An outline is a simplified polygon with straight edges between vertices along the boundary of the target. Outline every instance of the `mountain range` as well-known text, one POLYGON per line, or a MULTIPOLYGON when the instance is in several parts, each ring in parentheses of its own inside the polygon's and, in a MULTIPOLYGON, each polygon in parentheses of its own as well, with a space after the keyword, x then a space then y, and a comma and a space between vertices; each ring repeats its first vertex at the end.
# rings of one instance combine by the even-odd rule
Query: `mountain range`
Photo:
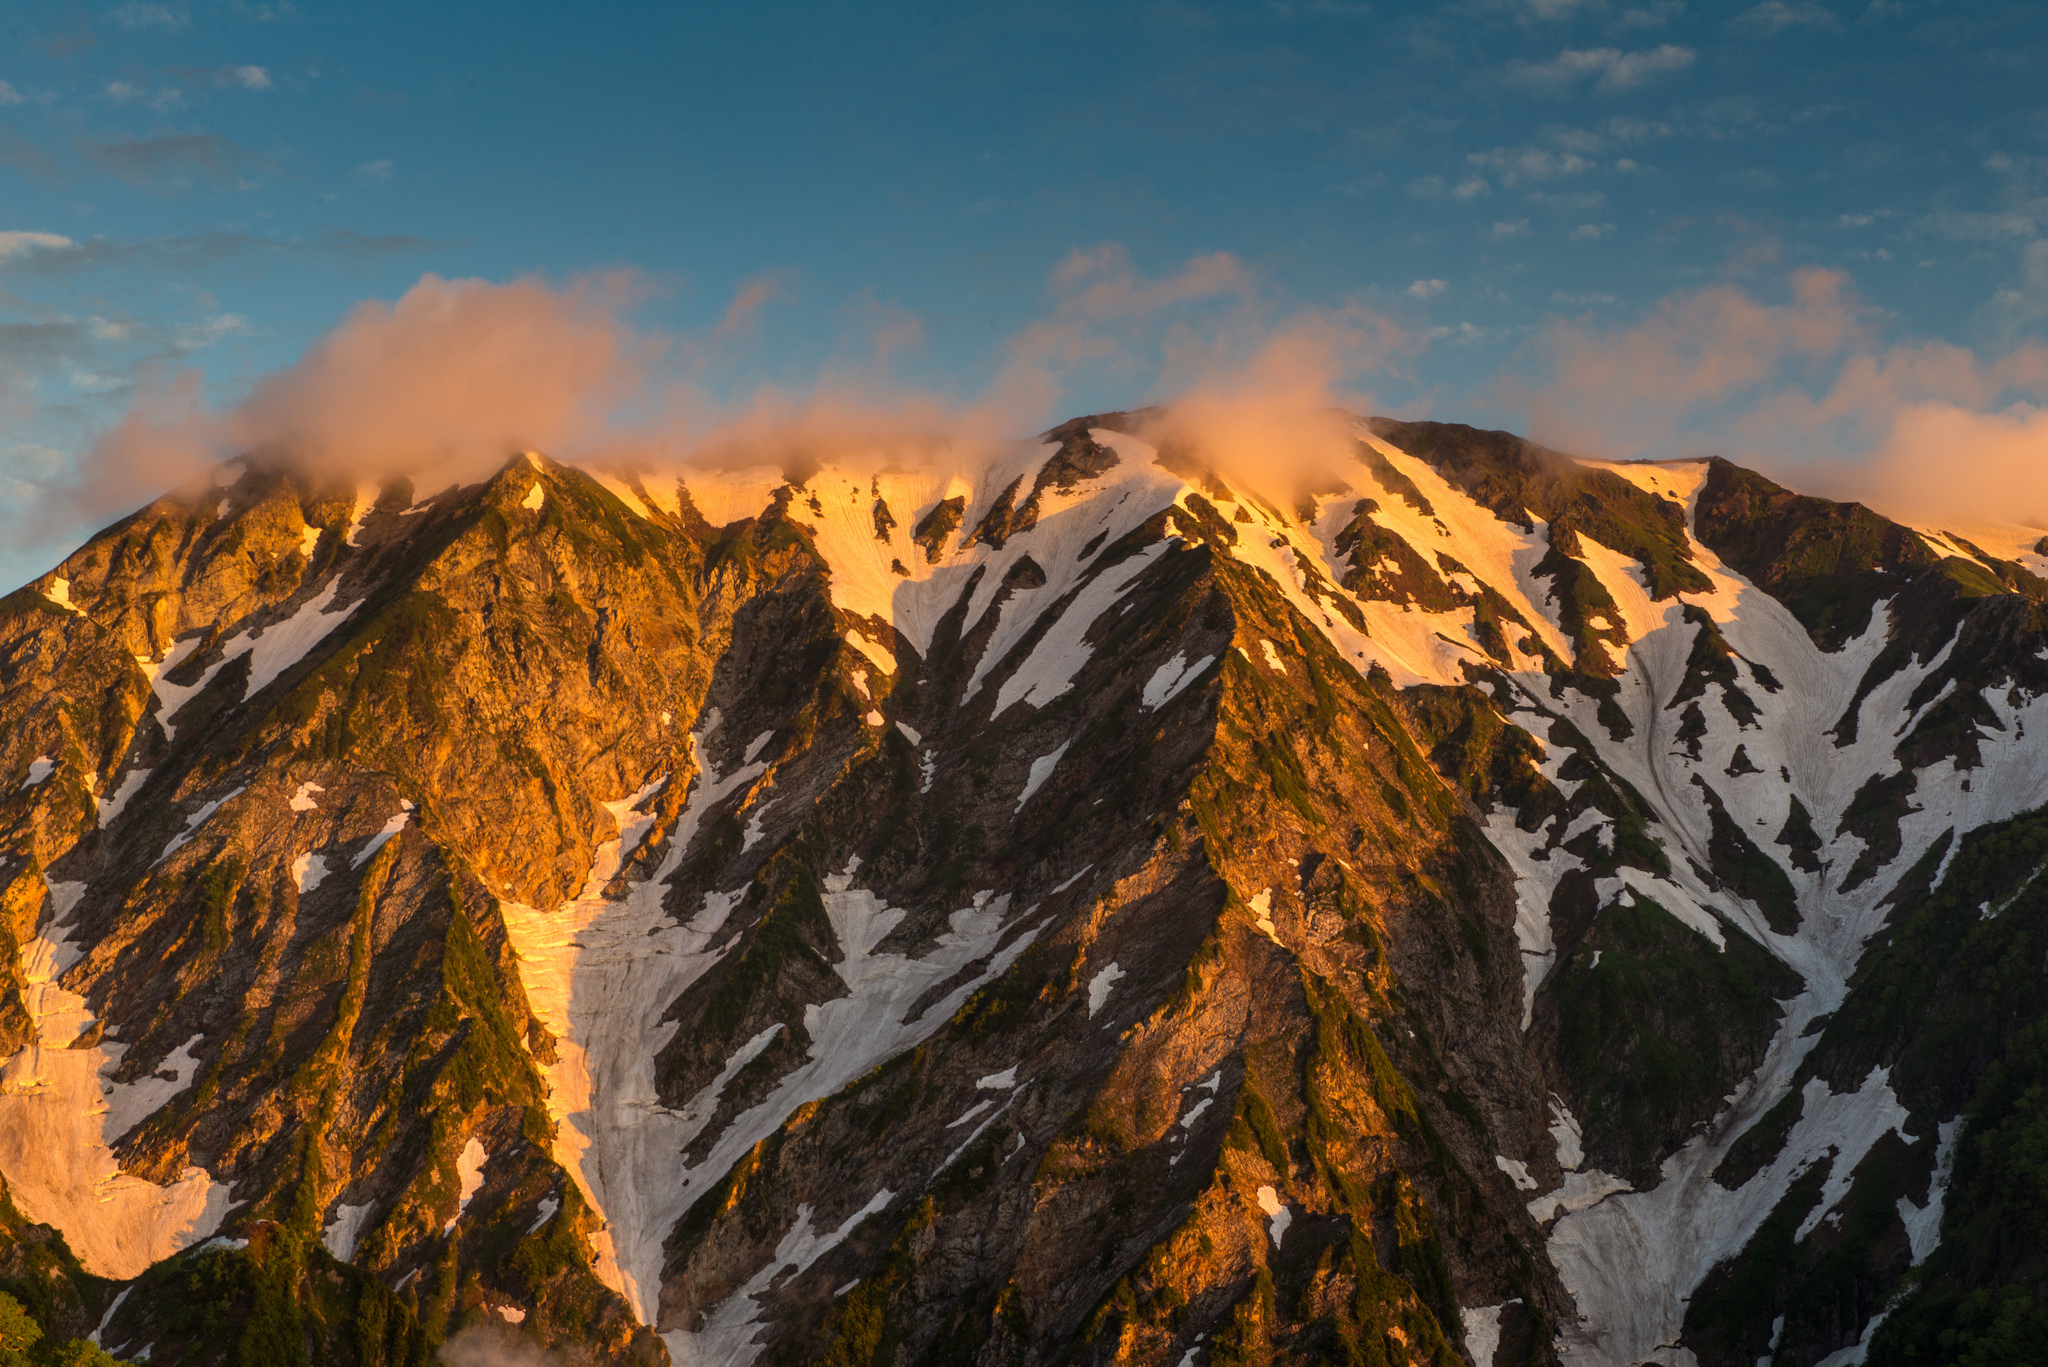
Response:
POLYGON ((362 484, 257 452, 148 504, 0 604, 0 1362, 401 1365, 447 1362, 1209 1367, 2023 1363, 2048 1334, 2048 805, 2048 542, 2019 527, 1920 527, 1788 489, 1729 462, 1604 463, 1461 425, 1341 416, 1341 459, 1231 460, 1151 411, 1090 415, 971 459, 590 469, 524 451, 483 472, 362 484))

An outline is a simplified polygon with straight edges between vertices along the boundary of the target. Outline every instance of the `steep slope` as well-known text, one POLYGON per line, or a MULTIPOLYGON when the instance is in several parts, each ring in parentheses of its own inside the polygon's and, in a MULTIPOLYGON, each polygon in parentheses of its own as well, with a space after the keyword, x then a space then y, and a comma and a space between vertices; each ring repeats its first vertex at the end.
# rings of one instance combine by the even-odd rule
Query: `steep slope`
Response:
POLYGON ((2039 1276, 2039 1242, 2000 1209, 2030 1122, 2032 875, 1975 852, 2029 841, 2048 762, 2024 726, 2047 677, 2038 561, 1790 493, 1722 462, 1604 466, 1466 427, 1367 420, 1342 467, 1239 479, 1227 453, 1152 446, 1149 413, 1083 417, 969 468, 578 471, 532 455, 436 493, 321 486, 250 459, 142 510, 0 605, 0 903, 5 909, 0 1165, 23 1215, 61 1229, 84 1307, 120 1282, 101 1341, 156 1362, 425 1362, 458 1329, 558 1347, 576 1361, 1089 1363, 1786 1361, 1929 1341, 2039 1276), (1994 1266, 1947 1251, 1943 1209, 2003 1242, 1994 1266), (2011 1002, 1957 1005, 1991 962, 2012 963, 2011 1002), (1951 1161, 1961 1116, 2005 1147, 1951 1161))

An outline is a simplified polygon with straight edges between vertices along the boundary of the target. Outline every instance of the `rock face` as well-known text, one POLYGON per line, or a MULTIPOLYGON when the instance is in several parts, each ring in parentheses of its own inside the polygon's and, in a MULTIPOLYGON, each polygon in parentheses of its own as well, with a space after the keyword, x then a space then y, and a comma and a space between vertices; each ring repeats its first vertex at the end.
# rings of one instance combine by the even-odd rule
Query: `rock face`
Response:
POLYGON ((482 483, 351 489, 249 458, 114 525, 0 610, 0 1286, 61 1336, 157 1364, 430 1363, 445 1342, 552 1350, 569 1363, 1093 1364, 1926 1362, 2042 1341, 2048 1036, 2048 747, 2026 733, 2048 681, 2041 556, 1794 494, 1729 464, 1602 465, 1467 427, 1358 420, 1353 460, 1267 488, 1190 449, 1155 450, 1148 413, 1081 417, 974 468, 810 469, 780 481, 672 470, 602 476, 523 454, 482 483))

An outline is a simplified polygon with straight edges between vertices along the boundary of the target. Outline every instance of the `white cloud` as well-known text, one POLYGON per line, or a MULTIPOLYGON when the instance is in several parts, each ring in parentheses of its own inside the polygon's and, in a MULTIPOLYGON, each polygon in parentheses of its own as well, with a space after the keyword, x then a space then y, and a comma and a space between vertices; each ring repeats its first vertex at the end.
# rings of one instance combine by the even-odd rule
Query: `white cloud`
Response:
POLYGON ((1615 225, 1611 223, 1586 223, 1576 227, 1568 234, 1571 241, 1595 241, 1612 234, 1615 230, 1615 225))
POLYGON ((1643 30, 1659 28, 1685 14, 1685 6, 1678 0, 1656 0, 1656 3, 1628 9, 1610 26, 1617 31, 1643 30))
POLYGON ((1529 219, 1521 219, 1495 222, 1490 229, 1490 236, 1496 240, 1506 240, 1527 235, 1529 231, 1529 219))
POLYGON ((1915 225, 1920 231, 1961 241, 1986 242, 2009 237, 2033 237, 2040 226, 2031 214, 2015 210, 1980 213, 1951 210, 1941 210, 1922 217, 1915 225))
POLYGON ((389 159, 378 159, 358 165, 352 173, 356 180, 365 183, 389 181, 394 169, 394 162, 389 159))
POLYGON ((144 0, 129 0, 105 16, 117 27, 130 32, 153 29, 176 30, 185 28, 187 21, 181 10, 165 5, 148 3, 144 0))
POLYGON ((1447 282, 1441 279, 1417 279, 1404 291, 1411 297, 1421 300, 1433 298, 1443 293, 1447 287, 1447 282))
POLYGON ((0 106, 20 105, 27 99, 8 82, 0 79, 0 106))
POLYGON ((1526 197, 1528 202, 1547 208, 1582 214, 1593 214, 1606 206, 1606 195, 1597 191, 1577 192, 1552 192, 1534 191, 1526 197))
POLYGON ((230 74, 232 79, 246 89, 253 91, 269 90, 273 87, 272 79, 266 68, 256 65, 243 65, 231 68, 230 74))
POLYGON ((1443 176, 1429 175, 1412 180, 1407 187, 1407 193, 1412 198, 1435 201, 1449 198, 1463 203, 1490 196, 1492 187, 1485 179, 1471 175, 1453 186, 1443 176))
POLYGON ((1840 28, 1839 22, 1831 12, 1811 0, 1797 0, 1789 4, 1782 0, 1764 0, 1759 4, 1728 21, 1726 27, 1731 31, 1758 38, 1773 36, 1789 28, 1802 27, 1823 31, 1834 31, 1840 28))
POLYGON ((198 350, 211 345, 225 337, 246 334, 252 330, 246 319, 234 313, 225 313, 196 322, 177 325, 174 334, 174 345, 181 350, 198 350))
POLYGON ((54 233, 31 231, 0 231, 0 262, 40 249, 66 248, 75 245, 71 239, 54 233))
POLYGON ((1691 49, 1667 43, 1635 53, 1607 47, 1583 50, 1565 49, 1557 58, 1542 63, 1520 62, 1511 64, 1507 72, 1508 80, 1541 91, 1560 94, 1590 77, 1598 90, 1610 92, 1638 88, 1663 75, 1682 70, 1692 64, 1696 55, 1691 49))
POLYGON ((1474 345, 1499 340, 1509 336, 1507 330, 1488 328, 1465 321, 1455 326, 1440 326, 1427 329, 1424 334, 1425 339, 1434 342, 1448 342, 1455 345, 1474 345))
POLYGON ((1988 318, 1996 330, 2008 336, 2048 319, 2048 240, 2034 240, 2022 252, 2022 277, 2019 286, 2003 288, 1996 292, 1986 307, 1988 318))
POLYGON ((1595 168, 1595 162, 1574 152, 1556 152, 1543 148, 1526 146, 1521 148, 1497 148, 1484 152, 1468 154, 1467 161, 1477 168, 1494 172, 1506 185, 1513 187, 1524 183, 1548 181, 1589 171, 1595 168))

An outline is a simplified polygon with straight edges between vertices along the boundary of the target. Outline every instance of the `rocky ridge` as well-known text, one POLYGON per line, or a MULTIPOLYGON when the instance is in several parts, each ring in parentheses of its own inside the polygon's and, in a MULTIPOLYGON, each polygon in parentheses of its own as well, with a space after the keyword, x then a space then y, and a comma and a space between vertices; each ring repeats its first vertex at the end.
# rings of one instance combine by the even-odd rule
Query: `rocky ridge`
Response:
POLYGON ((152 1363, 426 1362, 456 1333, 523 1341, 583 1362, 1213 1363, 1888 1362, 2029 1338, 2043 1265, 2031 1181, 2046 945, 2036 888, 2048 754, 2025 730, 2048 678, 2040 555, 1991 529, 1917 529, 1785 490, 1725 462, 1606 465, 1457 425, 1360 420, 1341 466, 1248 482, 1135 413, 1086 416, 973 469, 590 472, 524 454, 481 482, 354 489, 250 457, 115 524, 0 607, 0 1267, 0 1287, 61 1333, 152 1363))

